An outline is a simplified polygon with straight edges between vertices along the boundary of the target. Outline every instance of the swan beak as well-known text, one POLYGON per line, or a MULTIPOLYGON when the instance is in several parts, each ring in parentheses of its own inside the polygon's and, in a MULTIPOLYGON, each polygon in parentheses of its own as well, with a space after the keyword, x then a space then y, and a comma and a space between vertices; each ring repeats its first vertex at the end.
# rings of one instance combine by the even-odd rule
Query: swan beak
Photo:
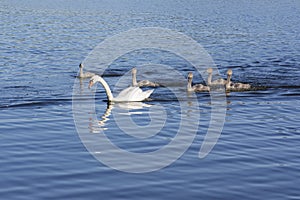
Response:
POLYGON ((88 82, 90 83, 89 84, 88 89, 90 89, 94 84, 92 80, 88 82))

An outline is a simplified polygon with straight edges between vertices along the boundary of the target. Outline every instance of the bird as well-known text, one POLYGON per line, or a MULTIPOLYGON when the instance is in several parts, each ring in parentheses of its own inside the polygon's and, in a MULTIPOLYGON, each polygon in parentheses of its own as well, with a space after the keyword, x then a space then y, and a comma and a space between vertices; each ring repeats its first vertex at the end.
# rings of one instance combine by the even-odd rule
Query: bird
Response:
POLYGON ((207 85, 212 86, 224 85, 228 82, 227 81, 221 78, 218 79, 214 81, 212 81, 212 78, 213 68, 208 68, 207 71, 208 74, 207 85))
POLYGON ((94 76, 95 74, 96 73, 86 72, 84 74, 83 69, 84 67, 82 63, 80 63, 79 66, 80 69, 79 76, 76 77, 81 78, 90 78, 94 76))
POLYGON ((230 68, 227 72, 227 79, 226 84, 225 86, 227 91, 235 91, 248 90, 252 87, 251 86, 250 84, 241 83, 237 83, 231 82, 232 73, 233 73, 231 69, 230 68))
POLYGON ((137 72, 137 69, 136 68, 132 68, 132 86, 145 87, 156 87, 161 86, 158 83, 152 82, 148 80, 144 80, 137 82, 136 76, 137 72))
POLYGON ((210 87, 208 86, 203 85, 201 84, 197 84, 192 86, 192 82, 193 76, 192 72, 189 72, 188 74, 188 78, 187 91, 190 92, 201 92, 210 91, 210 87))
POLYGON ((138 87, 131 86, 123 90, 115 97, 113 97, 113 95, 109 86, 105 80, 101 77, 99 75, 95 75, 90 79, 89 84, 89 88, 90 88, 95 84, 98 82, 100 82, 104 88, 106 93, 108 102, 138 102, 143 101, 149 97, 153 92, 154 91, 153 89, 151 90, 144 91, 142 90, 138 87))

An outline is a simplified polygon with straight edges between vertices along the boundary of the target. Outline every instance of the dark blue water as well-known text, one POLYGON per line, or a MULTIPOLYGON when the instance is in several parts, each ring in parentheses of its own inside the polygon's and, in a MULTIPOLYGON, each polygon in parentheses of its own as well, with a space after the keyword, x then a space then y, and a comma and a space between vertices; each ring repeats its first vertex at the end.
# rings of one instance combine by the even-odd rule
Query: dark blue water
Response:
MULTIPOLYGON (((7 1, 0 1, 1 30, 0 35, 0 139, 0 197, 4 199, 184 199, 299 199, 300 137, 299 115, 300 111, 300 31, 299 24, 300 2, 295 0, 281 1, 198 1, 113 1, 7 1), (256 86, 262 86, 263 90, 230 93, 226 99, 226 117, 221 136, 210 154, 203 159, 198 159, 198 153, 209 123, 211 106, 209 95, 204 93, 198 94, 201 118, 197 134, 190 148, 175 162, 160 170, 148 173, 133 174, 111 169, 94 158, 86 149, 77 132, 72 112, 72 99, 75 76, 78 72, 78 64, 83 61, 92 49, 106 38, 121 32, 140 27, 164 27, 184 33, 201 44, 213 58, 223 78, 228 68, 234 69, 233 81, 246 82, 256 86)), ((147 104, 164 106, 168 117, 167 125, 160 135, 139 143, 126 136, 114 125, 115 121, 114 116, 110 116, 104 127, 109 138, 121 147, 136 152, 154 151, 174 139, 178 126, 179 106, 173 94, 165 88, 157 88, 153 95, 153 100, 147 104)), ((111 84, 132 67, 135 59, 119 58, 106 73, 105 79, 111 84), (123 70, 117 70, 119 66, 125 66, 123 70)), ((149 58, 152 63, 177 66, 184 73, 191 68, 182 61, 161 55, 149 58)), ((104 92, 98 87, 96 95, 97 101, 96 114, 99 120, 106 108, 104 92)), ((133 120, 141 126, 147 124, 148 118, 146 114, 132 113, 133 120)), ((87 88, 88 80, 82 80, 84 91, 90 92, 87 88)), ((94 134, 95 122, 91 121, 90 134, 94 134)))

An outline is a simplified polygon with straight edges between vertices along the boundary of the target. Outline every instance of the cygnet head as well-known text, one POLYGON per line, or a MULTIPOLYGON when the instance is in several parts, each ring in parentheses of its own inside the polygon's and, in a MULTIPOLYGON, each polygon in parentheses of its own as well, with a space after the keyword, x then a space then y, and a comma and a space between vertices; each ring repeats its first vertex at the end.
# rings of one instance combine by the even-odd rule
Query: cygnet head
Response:
POLYGON ((231 76, 233 72, 232 73, 232 69, 228 69, 227 74, 228 75, 230 75, 231 76))
POLYGON ((135 68, 136 67, 132 68, 132 74, 136 74, 137 73, 137 69, 135 68))
POLYGON ((208 68, 207 71, 207 73, 211 74, 213 72, 213 68, 208 68))
POLYGON ((99 76, 95 75, 90 79, 88 88, 90 89, 95 83, 96 83, 99 76))
POLYGON ((190 72, 188 74, 188 79, 192 79, 193 78, 193 74, 194 73, 190 72))

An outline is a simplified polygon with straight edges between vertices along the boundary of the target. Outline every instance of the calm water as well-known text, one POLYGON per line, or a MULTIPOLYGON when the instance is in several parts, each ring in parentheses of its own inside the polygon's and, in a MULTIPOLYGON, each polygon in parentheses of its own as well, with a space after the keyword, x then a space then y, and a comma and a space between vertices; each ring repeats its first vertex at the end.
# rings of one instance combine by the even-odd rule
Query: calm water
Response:
MULTIPOLYGON (((300 125, 300 29, 299 24, 300 2, 295 0, 281 1, 215 1, 165 1, 155 0, 148 3, 143 1, 60 1, 14 1, 2 0, 0 4, 1 25, 0 40, 0 56, 1 60, 0 77, 0 153, 0 197, 4 199, 171 199, 300 199, 299 187, 300 183, 300 125), (210 99, 208 94, 197 94, 199 102, 201 118, 197 135, 189 149, 176 162, 158 171, 141 174, 124 173, 110 168, 97 161, 86 149, 77 133, 72 113, 72 95, 75 77, 78 72, 78 66, 95 46, 106 38, 126 30, 140 27, 163 27, 182 32, 196 40, 210 53, 223 76, 228 68, 234 69, 234 80, 265 87, 265 89, 240 93, 231 93, 226 100, 227 112, 222 134, 217 144, 209 155, 203 159, 198 159, 198 152, 208 126, 210 115, 210 99)), ((110 116, 104 127, 109 138, 120 147, 135 152, 146 152, 153 151, 168 143, 174 136, 178 127, 179 105, 172 92, 164 88, 155 89, 152 101, 147 104, 164 106, 168 119, 166 127, 161 134, 140 143, 125 135, 115 125, 114 117, 110 116)), ((106 73, 105 79, 110 83, 116 82, 137 61, 133 59, 119 58, 106 73)), ((181 60, 165 57, 162 53, 152 57, 148 57, 152 63, 176 66, 184 73, 192 69, 181 60)), ((104 92, 98 87, 96 95, 96 112, 98 119, 105 111, 104 92)), ((131 118, 142 127, 149 121, 148 115, 133 113, 131 118)), ((82 84, 85 92, 91 92, 86 89, 89 80, 83 80, 82 84)), ((97 132, 96 127, 91 120, 90 133, 97 132)), ((114 108, 113 113, 122 112, 122 109, 114 108)), ((143 108, 140 112, 144 112, 148 108, 143 108)))

